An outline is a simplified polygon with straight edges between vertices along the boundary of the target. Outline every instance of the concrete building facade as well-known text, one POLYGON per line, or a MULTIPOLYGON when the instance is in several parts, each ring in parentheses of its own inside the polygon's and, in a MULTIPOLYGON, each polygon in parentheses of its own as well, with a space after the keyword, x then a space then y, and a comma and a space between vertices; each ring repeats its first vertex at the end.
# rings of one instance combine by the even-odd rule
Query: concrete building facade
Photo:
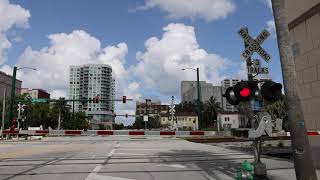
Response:
MULTIPOLYGON (((91 100, 98 96, 103 100, 110 100, 114 99, 115 89, 114 87, 115 83, 112 77, 112 67, 108 65, 104 64, 85 64, 87 65, 74 66, 70 66, 70 75, 69 80, 70 84, 69 89, 69 99, 80 99, 91 100)), ((114 108, 114 103, 111 101, 100 101, 99 103, 91 102, 82 102, 78 101, 74 102, 74 107, 75 111, 83 111, 87 114, 90 119, 97 121, 114 121, 111 110, 114 108)), ((73 108, 73 103, 70 101, 71 108, 73 108)))
POLYGON ((50 99, 50 93, 49 93, 46 91, 42 89, 34 89, 22 88, 21 91, 21 95, 26 94, 33 98, 43 98, 50 99))
POLYGON ((162 113, 167 113, 169 109, 169 105, 162 105, 160 101, 154 101, 156 102, 148 101, 146 105, 146 102, 136 102, 136 115, 138 115, 142 116, 146 114, 153 115, 158 115, 162 113))
MULTIPOLYGON (((3 98, 5 88, 6 90, 6 95, 8 98, 11 94, 12 77, 12 76, 9 75, 5 73, 0 71, 0 97, 3 98)), ((17 94, 21 94, 21 91, 22 81, 21 81, 17 79, 16 80, 15 89, 15 93, 17 94)))
POLYGON ((160 114, 160 124, 169 126, 170 129, 175 130, 198 130, 198 118, 196 113, 192 112, 176 112, 175 115, 176 119, 174 120, 171 119, 171 115, 167 113, 163 114, 160 114))
POLYGON ((239 118, 239 114, 236 112, 225 112, 221 113, 218 113, 218 117, 217 117, 220 124, 219 124, 222 128, 226 126, 224 125, 230 125, 232 129, 239 128, 240 126, 239 118))
MULTIPOLYGON (((304 115, 305 125, 308 131, 319 131, 320 129, 320 77, 320 0, 309 0, 305 1, 297 0, 286 0, 285 6, 288 18, 288 24, 291 40, 292 38, 292 46, 296 70, 298 89, 304 115)), ((308 136, 312 147, 314 161, 317 167, 320 168, 320 136, 308 136)))

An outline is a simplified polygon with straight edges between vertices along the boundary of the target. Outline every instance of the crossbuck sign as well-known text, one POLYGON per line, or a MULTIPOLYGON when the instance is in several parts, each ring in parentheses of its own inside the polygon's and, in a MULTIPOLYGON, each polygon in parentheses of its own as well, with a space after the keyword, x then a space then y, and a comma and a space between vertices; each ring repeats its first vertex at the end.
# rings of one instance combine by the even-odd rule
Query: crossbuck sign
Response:
POLYGON ((254 52, 256 52, 267 62, 269 62, 271 58, 271 57, 261 46, 261 45, 270 35, 270 33, 266 30, 265 29, 260 33, 256 39, 252 38, 249 34, 247 30, 247 28, 241 28, 238 32, 238 33, 248 45, 246 49, 241 53, 241 57, 243 60, 247 60, 254 52))

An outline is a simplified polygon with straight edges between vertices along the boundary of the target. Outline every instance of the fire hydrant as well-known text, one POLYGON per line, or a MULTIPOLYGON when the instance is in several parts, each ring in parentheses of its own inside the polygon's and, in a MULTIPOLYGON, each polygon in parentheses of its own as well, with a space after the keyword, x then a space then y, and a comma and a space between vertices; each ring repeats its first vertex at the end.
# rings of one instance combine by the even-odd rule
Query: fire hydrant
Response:
POLYGON ((252 176, 253 169, 253 165, 252 165, 246 160, 242 163, 241 168, 237 173, 236 176, 236 180, 253 180, 253 174, 252 176))

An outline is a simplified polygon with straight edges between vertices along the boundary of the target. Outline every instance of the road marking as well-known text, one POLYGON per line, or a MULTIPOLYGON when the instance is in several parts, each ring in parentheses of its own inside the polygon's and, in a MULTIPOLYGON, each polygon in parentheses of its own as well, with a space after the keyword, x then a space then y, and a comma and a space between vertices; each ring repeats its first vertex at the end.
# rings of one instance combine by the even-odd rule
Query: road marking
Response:
POLYGON ((179 164, 158 164, 157 167, 167 167, 180 168, 186 168, 186 166, 179 164))
POLYGON ((132 148, 121 148, 120 150, 136 151, 154 151, 165 150, 163 149, 146 149, 132 148))
POLYGON ((127 155, 140 156, 145 156, 146 154, 130 153, 113 153, 113 155, 127 155))
POLYGON ((133 179, 124 178, 118 177, 108 176, 96 175, 94 179, 95 180, 135 180, 133 179))
MULTIPOLYGON (((114 177, 110 176, 105 176, 97 175, 97 174, 101 169, 104 165, 101 164, 101 165, 96 166, 91 173, 87 176, 85 180, 127 180, 127 179, 122 179, 124 178, 118 179, 120 178, 116 179, 114 177)), ((108 159, 113 155, 116 150, 117 149, 113 149, 119 147, 120 147, 120 143, 118 142, 116 142, 116 144, 112 150, 107 154, 108 159)), ((129 178, 128 180, 131 180, 129 178)))

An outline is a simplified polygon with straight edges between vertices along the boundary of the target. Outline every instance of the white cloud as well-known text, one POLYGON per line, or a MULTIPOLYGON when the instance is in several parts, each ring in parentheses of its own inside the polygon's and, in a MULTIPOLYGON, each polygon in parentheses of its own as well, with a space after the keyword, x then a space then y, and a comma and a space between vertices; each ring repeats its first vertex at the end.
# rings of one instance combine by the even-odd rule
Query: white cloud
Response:
MULTIPOLYGON (((48 36, 50 44, 48 47, 44 47, 38 50, 35 50, 30 47, 26 48, 22 55, 19 58, 18 67, 33 67, 38 69, 35 71, 24 69, 18 71, 19 73, 17 77, 23 81, 23 87, 34 88, 42 88, 50 92, 53 98, 56 98, 62 96, 66 96, 69 83, 69 66, 72 65, 95 64, 108 64, 112 66, 113 72, 113 76, 116 80, 116 95, 118 98, 127 94, 128 98, 139 96, 138 92, 139 84, 131 81, 124 66, 126 62, 126 57, 128 50, 126 43, 120 43, 114 46, 109 46, 102 48, 99 40, 82 30, 75 30, 69 34, 61 33, 52 34, 48 36)), ((125 111, 132 110, 134 107, 130 104, 123 105, 120 103, 116 103, 116 108, 125 111)), ((12 69, 9 65, 4 65, 0 68, 11 75, 12 69)))
POLYGON ((209 53, 205 50, 200 48, 199 47, 193 27, 182 24, 176 24, 172 23, 163 28, 164 32, 161 39, 154 37, 149 38, 145 43, 146 50, 143 52, 138 52, 136 56, 139 62, 130 70, 141 80, 141 84, 145 88, 150 88, 164 96, 179 95, 180 82, 183 80, 196 80, 196 72, 191 70, 182 71, 181 69, 189 67, 194 68, 200 67, 200 79, 208 81, 219 85, 221 81, 221 71, 229 62, 229 60, 218 55, 217 54, 209 53))
POLYGON ((272 36, 273 37, 275 38, 276 36, 276 29, 274 20, 273 19, 266 22, 266 24, 267 27, 266 28, 270 33, 272 36))
POLYGON ((27 28, 28 26, 28 20, 30 17, 30 12, 18 5, 12 4, 10 4, 8 0, 0 0, 0 10, 1 14, 0 19, 0 64, 3 64, 6 60, 6 52, 12 45, 6 34, 8 30, 14 27, 27 28))
POLYGON ((231 13, 235 10, 236 7, 233 0, 146 0, 144 5, 137 8, 139 10, 143 10, 157 7, 164 11, 168 13, 168 17, 172 19, 190 18, 191 19, 203 19, 207 21, 213 21, 219 19, 223 19, 227 17, 231 13))
POLYGON ((264 0, 265 4, 267 4, 270 9, 272 10, 272 4, 271 0, 264 0))

